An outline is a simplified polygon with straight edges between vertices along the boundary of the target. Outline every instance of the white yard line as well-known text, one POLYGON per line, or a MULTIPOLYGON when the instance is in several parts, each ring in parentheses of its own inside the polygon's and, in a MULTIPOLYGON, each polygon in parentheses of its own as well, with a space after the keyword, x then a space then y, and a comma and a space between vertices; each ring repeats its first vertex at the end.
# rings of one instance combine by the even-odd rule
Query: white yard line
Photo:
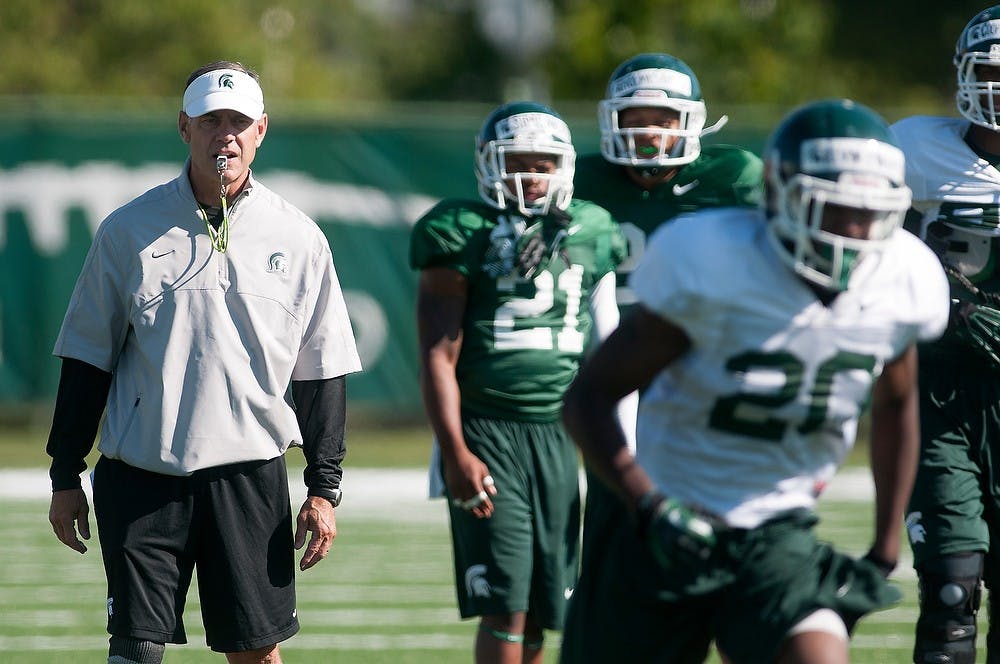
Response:
MULTIPOLYGON (((345 496, 343 506, 345 512, 354 509, 379 511, 426 504, 442 508, 436 512, 445 513, 443 500, 428 500, 427 495, 428 486, 427 473, 424 469, 393 469, 353 468, 347 467, 345 471, 343 486, 345 496)), ((0 499, 13 500, 26 500, 47 499, 51 491, 47 471, 34 469, 0 469, 0 499)), ((873 486, 870 471, 864 468, 844 469, 834 477, 821 499, 856 502, 870 502, 874 496, 873 486)), ((298 470, 293 470, 289 485, 293 500, 301 500, 305 493, 298 470)), ((89 481, 85 475, 83 484, 89 494, 89 481)))

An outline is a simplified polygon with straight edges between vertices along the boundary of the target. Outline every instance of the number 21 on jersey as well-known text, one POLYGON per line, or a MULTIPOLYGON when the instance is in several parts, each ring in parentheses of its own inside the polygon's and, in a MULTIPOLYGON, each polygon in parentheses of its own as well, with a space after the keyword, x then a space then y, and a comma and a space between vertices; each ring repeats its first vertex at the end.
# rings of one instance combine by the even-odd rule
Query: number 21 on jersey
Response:
MULTIPOLYGON (((560 272, 557 280, 550 271, 543 271, 534 279, 535 293, 532 298, 513 298, 500 305, 495 312, 494 325, 494 345, 497 350, 546 350, 555 349, 570 353, 583 353, 585 337, 580 329, 580 308, 582 297, 583 266, 575 264, 560 272), (556 288, 565 295, 565 309, 561 318, 561 325, 537 325, 545 322, 545 314, 550 312, 556 303, 556 288)), ((503 289, 503 280, 499 280, 497 289, 503 289)))

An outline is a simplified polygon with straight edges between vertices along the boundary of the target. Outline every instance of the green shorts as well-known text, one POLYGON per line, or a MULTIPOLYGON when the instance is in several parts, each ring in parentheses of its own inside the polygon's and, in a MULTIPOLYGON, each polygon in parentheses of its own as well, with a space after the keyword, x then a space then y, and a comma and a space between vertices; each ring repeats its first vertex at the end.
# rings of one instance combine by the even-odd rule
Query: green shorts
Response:
POLYGON ((577 574, 580 518, 579 473, 576 449, 559 423, 526 423, 464 416, 463 429, 468 448, 485 463, 496 483, 498 494, 491 499, 496 509, 490 519, 479 519, 449 504, 458 606, 462 617, 527 612, 535 623, 546 629, 562 629, 567 598, 574 588, 577 574))
POLYGON ((915 567, 919 568, 928 559, 963 552, 990 552, 986 570, 1000 566, 1000 551, 991 550, 990 541, 1000 534, 1000 450, 994 443, 1000 440, 1000 373, 994 365, 985 365, 978 358, 973 362, 957 362, 953 356, 939 356, 928 352, 927 357, 921 356, 919 380, 920 386, 921 453, 916 480, 908 507, 906 524, 915 567))
POLYGON ((892 605, 902 598, 900 591, 884 579, 873 564, 834 551, 831 546, 816 539, 813 529, 817 518, 808 512, 796 512, 752 530, 723 531, 711 558, 695 566, 665 570, 656 564, 643 542, 639 541, 622 503, 605 491, 603 495, 615 503, 601 506, 608 513, 617 510, 617 518, 602 519, 603 547, 589 546, 576 589, 570 601, 560 659, 565 664, 612 661, 681 663, 705 661, 712 641, 735 662, 774 662, 790 628, 819 608, 829 608, 839 613, 850 629, 866 613, 892 605))

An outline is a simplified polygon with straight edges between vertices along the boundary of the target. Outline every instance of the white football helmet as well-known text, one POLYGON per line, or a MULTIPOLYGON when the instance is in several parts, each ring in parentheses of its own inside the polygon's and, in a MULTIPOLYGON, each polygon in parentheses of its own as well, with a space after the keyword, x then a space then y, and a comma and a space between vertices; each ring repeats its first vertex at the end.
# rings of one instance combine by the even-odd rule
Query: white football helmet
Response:
POLYGON ((996 131, 1000 130, 1000 80, 979 80, 975 68, 980 65, 1000 67, 1000 5, 979 12, 964 28, 957 42, 954 61, 957 71, 957 88, 956 99, 959 112, 972 122, 996 131))
POLYGON ((824 100, 808 104, 790 113, 772 134, 765 149, 764 213, 768 221, 768 232, 777 253, 801 277, 830 291, 844 291, 852 274, 866 256, 876 257, 899 226, 911 202, 911 192, 905 183, 904 155, 885 121, 873 110, 849 100, 824 100), (867 238, 851 238, 823 229, 826 206, 851 209, 870 221, 867 238))
POLYGON ((673 167, 691 162, 700 155, 700 137, 721 129, 728 119, 725 115, 713 126, 705 130, 707 112, 697 77, 686 63, 670 55, 657 53, 646 53, 632 57, 617 67, 610 77, 605 99, 598 104, 598 117, 601 136, 601 154, 611 163, 639 168, 673 167), (681 116, 677 129, 623 128, 619 121, 619 111, 636 107, 658 107, 676 111, 681 116), (636 135, 646 135, 658 131, 664 139, 675 136, 679 139, 668 149, 669 140, 661 140, 659 152, 655 154, 642 154, 642 150, 637 148, 636 135))
POLYGON ((476 139, 475 169, 480 197, 494 208, 503 209, 515 208, 525 216, 547 215, 552 205, 563 211, 569 206, 572 197, 576 155, 568 126, 555 111, 538 102, 520 101, 505 104, 494 110, 485 121, 476 139), (506 155, 527 153, 552 155, 556 163, 555 173, 516 172, 508 173, 506 166, 506 155), (547 194, 531 202, 526 199, 525 193, 529 180, 545 180, 548 185, 547 194))

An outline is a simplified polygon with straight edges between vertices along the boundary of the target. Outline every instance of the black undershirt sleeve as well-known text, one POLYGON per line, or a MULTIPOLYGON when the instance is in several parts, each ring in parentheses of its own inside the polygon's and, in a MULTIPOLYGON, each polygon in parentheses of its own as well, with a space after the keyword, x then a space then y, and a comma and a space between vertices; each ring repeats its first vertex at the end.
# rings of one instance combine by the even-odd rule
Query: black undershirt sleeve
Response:
POLYGON ((302 447, 306 462, 304 477, 308 495, 332 498, 335 494, 331 491, 340 487, 342 472, 341 465, 346 453, 345 434, 346 406, 346 379, 342 376, 329 379, 306 381, 293 381, 291 386, 296 415, 303 441, 302 447))
POLYGON ((52 459, 49 472, 53 491, 81 488, 80 474, 87 468, 85 459, 93 447, 100 421, 106 405, 111 382, 111 374, 83 361, 70 358, 63 359, 52 424, 45 451, 52 459))

